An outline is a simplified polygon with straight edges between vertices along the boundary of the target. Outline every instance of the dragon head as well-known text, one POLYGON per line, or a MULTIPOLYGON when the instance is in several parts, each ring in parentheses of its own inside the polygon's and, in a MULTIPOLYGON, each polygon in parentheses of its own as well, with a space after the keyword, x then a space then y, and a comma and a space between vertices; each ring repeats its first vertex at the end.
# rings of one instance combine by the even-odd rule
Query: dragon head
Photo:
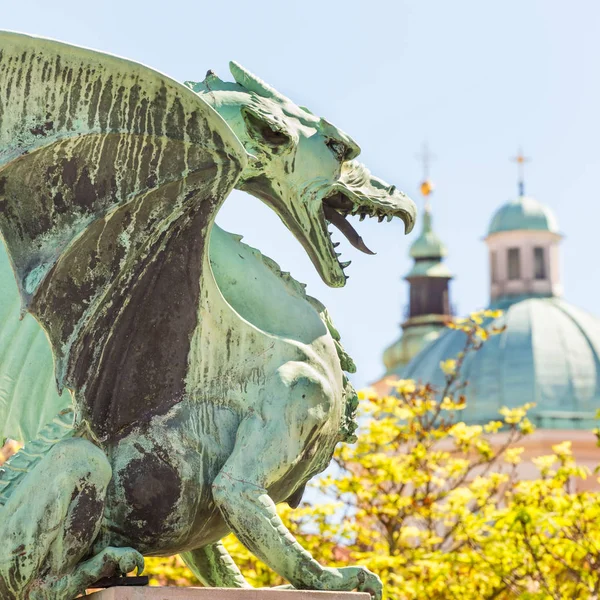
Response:
POLYGON ((298 106, 236 63, 229 65, 236 83, 224 82, 210 71, 202 83, 186 82, 188 86, 197 93, 221 115, 237 136, 251 157, 237 187, 259 198, 272 208, 303 246, 325 283, 333 287, 342 287, 348 278, 343 271, 350 263, 340 261, 328 229, 329 223, 337 227, 354 247, 368 254, 372 254, 346 217, 352 215, 378 217, 379 221, 399 217, 404 221, 406 234, 413 228, 416 211, 414 203, 403 193, 370 174, 366 167, 356 161, 361 149, 349 136, 325 120, 298 106))

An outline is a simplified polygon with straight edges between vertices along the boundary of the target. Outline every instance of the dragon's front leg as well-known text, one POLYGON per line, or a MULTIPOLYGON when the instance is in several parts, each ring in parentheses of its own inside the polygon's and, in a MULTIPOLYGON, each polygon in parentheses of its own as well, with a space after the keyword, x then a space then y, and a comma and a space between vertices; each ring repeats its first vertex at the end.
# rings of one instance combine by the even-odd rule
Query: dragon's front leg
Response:
POLYGON ((251 588, 250 584, 248 583, 224 546, 222 542, 218 542, 192 551, 182 553, 180 556, 188 567, 203 584, 208 587, 241 588, 251 588))
POLYGON ((253 412, 242 421, 238 430, 234 450, 215 480, 213 486, 213 496, 230 528, 247 548, 298 589, 345 591, 355 590, 369 592, 375 600, 382 600, 382 584, 378 577, 363 567, 327 568, 322 566, 297 542, 276 513, 276 507, 267 490, 272 485, 293 476, 295 470, 303 471, 298 459, 316 433, 328 420, 331 403, 317 375, 312 375, 303 363, 287 363, 284 373, 299 371, 298 376, 280 381, 278 387, 281 393, 265 399, 260 411, 253 412))
POLYGON ((88 555, 99 530, 104 510, 106 491, 112 475, 111 467, 104 453, 88 441, 77 437, 58 442, 21 481, 0 512, 0 599, 5 600, 72 600, 100 578, 131 570, 137 566, 143 570, 143 558, 132 548, 108 548, 81 563, 88 555))

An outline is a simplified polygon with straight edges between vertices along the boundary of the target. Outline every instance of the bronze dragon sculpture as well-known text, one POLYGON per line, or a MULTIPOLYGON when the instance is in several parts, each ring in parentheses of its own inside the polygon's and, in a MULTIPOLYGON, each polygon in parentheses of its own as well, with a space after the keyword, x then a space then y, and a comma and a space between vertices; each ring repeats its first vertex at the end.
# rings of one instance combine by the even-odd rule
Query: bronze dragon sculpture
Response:
POLYGON ((380 599, 382 583, 364 567, 329 568, 319 565, 292 537, 274 511, 276 502, 297 503, 308 480, 326 467, 338 442, 351 440, 356 397, 343 371, 353 368, 323 307, 267 258, 214 225, 215 214, 233 188, 245 190, 270 206, 303 246, 324 281, 331 286, 344 286, 346 278, 327 227, 333 223, 357 249, 368 250, 346 217, 353 214, 402 219, 408 232, 415 218, 414 204, 403 194, 370 174, 356 159, 361 149, 347 134, 288 99, 233 62, 231 84, 209 73, 202 83, 181 84, 137 63, 53 41, 0 31, 0 230, 20 299, 21 323, 0 306, 10 327, 0 325, 0 374, 8 374, 0 388, 0 433, 27 442, 0 473, 0 598, 71 600, 100 578, 143 568, 142 555, 180 554, 205 585, 239 587, 248 585, 219 540, 230 532, 295 587, 323 590, 365 590, 380 599), (16 382, 9 373, 49 361, 51 347, 53 372, 57 392, 38 386, 35 373, 16 382), (28 351, 11 359, 11 340, 18 340, 19 328, 27 328, 28 351))

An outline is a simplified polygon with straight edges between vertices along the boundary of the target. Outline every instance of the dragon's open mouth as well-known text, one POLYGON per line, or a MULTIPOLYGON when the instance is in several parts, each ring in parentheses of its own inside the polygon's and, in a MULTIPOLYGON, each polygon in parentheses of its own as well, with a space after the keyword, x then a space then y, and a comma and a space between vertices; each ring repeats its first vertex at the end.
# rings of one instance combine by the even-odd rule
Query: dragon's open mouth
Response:
MULTIPOLYGON (((346 218, 350 214, 356 214, 360 213, 362 221, 367 215, 371 217, 376 215, 375 211, 366 206, 356 205, 340 192, 323 200, 323 209, 325 218, 327 222, 333 224, 346 238, 353 246, 364 253, 373 255, 376 254, 367 247, 361 237, 346 218)), ((336 248, 339 242, 335 243, 332 241, 333 246, 336 248)), ((381 222, 385 217, 385 215, 379 216, 381 222)), ((392 216, 388 217, 391 221, 392 216)))
MULTIPOLYGON (((371 203, 367 200, 362 204, 359 198, 351 199, 342 192, 337 192, 323 200, 323 213, 327 224, 332 224, 344 235, 351 245, 365 254, 374 255, 375 253, 367 247, 362 238, 347 219, 348 215, 360 215, 360 222, 367 217, 377 217, 380 223, 386 219, 390 221, 395 217, 400 217, 407 226, 406 211, 376 205, 371 203)), ((340 242, 333 242, 329 230, 330 239, 334 249, 338 246, 340 242)), ((342 268, 346 268, 350 263, 339 262, 342 268)))
POLYGON ((409 233, 415 224, 416 208, 412 200, 394 186, 374 176, 361 164, 354 160, 343 163, 338 180, 331 182, 320 178, 309 181, 298 194, 297 190, 289 197, 279 198, 270 181, 265 177, 248 178, 240 188, 260 198, 273 208, 304 248, 325 283, 331 287, 343 287, 348 277, 344 270, 350 265, 350 261, 341 261, 337 249, 339 242, 333 242, 329 225, 334 225, 355 248, 369 255, 375 254, 366 244, 346 217, 357 215, 363 220, 368 216, 377 218, 379 222, 400 218, 404 224, 405 233, 409 233))

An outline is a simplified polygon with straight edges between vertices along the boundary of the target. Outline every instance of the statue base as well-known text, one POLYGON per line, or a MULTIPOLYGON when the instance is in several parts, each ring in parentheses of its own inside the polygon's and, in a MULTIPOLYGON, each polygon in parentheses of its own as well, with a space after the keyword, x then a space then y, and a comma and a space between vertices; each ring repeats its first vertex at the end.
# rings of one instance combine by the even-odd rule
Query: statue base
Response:
POLYGON ((348 592, 325 592, 301 590, 255 589, 207 588, 148 587, 113 587, 92 594, 88 597, 93 600, 370 600, 370 595, 366 593, 348 592))

